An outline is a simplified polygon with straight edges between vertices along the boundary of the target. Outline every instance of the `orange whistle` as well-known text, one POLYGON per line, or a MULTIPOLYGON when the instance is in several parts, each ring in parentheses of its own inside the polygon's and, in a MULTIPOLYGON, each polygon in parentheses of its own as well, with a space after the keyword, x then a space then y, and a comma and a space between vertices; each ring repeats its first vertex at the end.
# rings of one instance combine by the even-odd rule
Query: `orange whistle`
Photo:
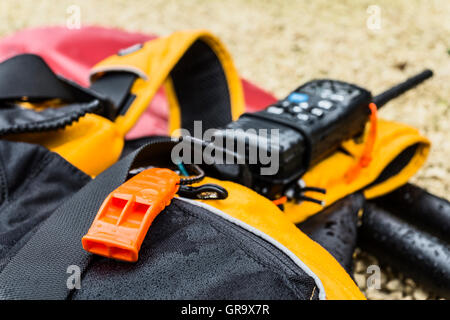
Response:
POLYGON ((138 174, 124 183, 110 194, 105 200, 99 210, 88 232, 82 239, 82 246, 86 251, 111 258, 132 262, 137 261, 139 250, 149 228, 155 218, 171 201, 178 190, 180 178, 176 173, 168 169, 156 168, 150 168, 138 174))

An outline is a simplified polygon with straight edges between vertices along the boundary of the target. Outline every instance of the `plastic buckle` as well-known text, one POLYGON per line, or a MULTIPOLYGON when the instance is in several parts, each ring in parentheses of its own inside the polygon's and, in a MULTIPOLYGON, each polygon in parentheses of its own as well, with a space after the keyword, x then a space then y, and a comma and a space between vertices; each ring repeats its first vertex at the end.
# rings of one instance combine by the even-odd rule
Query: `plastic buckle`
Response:
POLYGON ((138 174, 124 183, 110 194, 105 200, 99 210, 88 232, 82 239, 83 248, 89 252, 111 258, 133 262, 137 261, 139 250, 149 228, 155 218, 171 201, 178 190, 180 178, 176 173, 168 169, 156 168, 150 168, 138 174))

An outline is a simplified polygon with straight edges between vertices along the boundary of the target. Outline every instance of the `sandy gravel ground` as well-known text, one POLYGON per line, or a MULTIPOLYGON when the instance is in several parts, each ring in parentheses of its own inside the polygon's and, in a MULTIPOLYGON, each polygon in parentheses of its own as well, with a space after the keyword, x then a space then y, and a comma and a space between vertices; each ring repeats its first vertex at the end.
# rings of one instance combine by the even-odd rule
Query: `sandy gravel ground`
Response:
MULTIPOLYGON (((413 181, 440 196, 450 199, 450 164, 447 158, 450 154, 450 0, 424 0, 316 1, 210 0, 155 0, 151 1, 101 0, 42 1, 32 0, 0 0, 0 37, 24 28, 45 25, 65 25, 68 15, 66 11, 69 5, 75 4, 81 7, 81 23, 85 25, 96 24, 164 35, 180 29, 195 28, 206 28, 212 30, 226 43, 233 55, 241 75, 282 97, 297 85, 315 77, 329 77, 357 83, 371 89, 376 93, 427 67, 435 70, 435 76, 432 80, 394 101, 380 112, 383 117, 405 122, 418 128, 433 141, 433 148, 426 166, 414 177, 413 181), (377 5, 381 11, 381 30, 371 30, 366 26, 370 14, 366 11, 370 5, 377 5)), ((355 279, 369 299, 417 299, 436 298, 433 294, 417 287, 412 281, 383 267, 382 290, 366 290, 366 265, 377 262, 365 253, 357 253, 355 279)))

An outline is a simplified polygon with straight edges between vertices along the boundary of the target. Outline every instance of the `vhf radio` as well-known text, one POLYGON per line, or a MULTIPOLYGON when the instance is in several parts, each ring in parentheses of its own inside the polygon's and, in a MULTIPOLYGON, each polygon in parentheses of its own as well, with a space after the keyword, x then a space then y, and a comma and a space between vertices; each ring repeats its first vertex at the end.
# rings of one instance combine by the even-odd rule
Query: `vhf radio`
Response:
POLYGON ((233 164, 218 164, 211 160, 204 168, 209 175, 240 183, 271 199, 275 199, 284 194, 297 183, 306 170, 330 155, 338 149, 343 141, 357 137, 362 134, 370 114, 369 104, 373 102, 379 108, 391 100, 434 75, 431 70, 426 70, 374 97, 369 91, 356 85, 340 81, 327 79, 315 80, 306 83, 291 93, 285 98, 269 106, 262 111, 251 113, 245 113, 236 121, 229 124, 223 129, 218 129, 208 141, 202 141, 190 136, 183 137, 182 141, 193 148, 193 153, 203 152, 205 147, 213 148, 215 152, 220 152, 234 158, 233 164), (269 153, 277 150, 279 157, 279 169, 274 175, 262 175, 260 170, 265 166, 260 163, 250 164, 248 160, 248 152, 252 149, 265 148, 269 153), (278 129, 279 141, 276 145, 270 145, 270 139, 266 139, 264 144, 261 139, 253 134, 245 133, 250 129, 268 129, 278 129), (229 148, 216 142, 225 139, 237 142, 244 142, 245 148, 245 154, 238 152, 235 147, 229 148))

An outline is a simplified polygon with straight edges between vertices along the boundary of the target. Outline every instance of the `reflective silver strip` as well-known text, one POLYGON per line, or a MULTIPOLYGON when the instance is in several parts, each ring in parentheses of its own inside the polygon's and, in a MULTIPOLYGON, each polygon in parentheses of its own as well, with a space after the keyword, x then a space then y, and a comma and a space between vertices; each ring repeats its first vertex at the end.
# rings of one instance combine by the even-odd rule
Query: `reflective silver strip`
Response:
POLYGON ((91 83, 96 74, 110 72, 120 72, 120 71, 132 73, 148 82, 148 77, 144 72, 139 69, 135 67, 118 65, 118 66, 113 65, 111 66, 100 66, 92 69, 89 73, 89 78, 91 83))
POLYGON ((313 273, 306 264, 303 263, 296 255, 283 245, 268 235, 238 219, 237 219, 218 209, 202 202, 180 197, 176 198, 189 203, 203 208, 242 228, 250 232, 271 244, 281 251, 293 261, 297 265, 309 276, 314 279, 315 283, 319 290, 319 300, 326 300, 325 290, 321 281, 318 276, 313 273))

